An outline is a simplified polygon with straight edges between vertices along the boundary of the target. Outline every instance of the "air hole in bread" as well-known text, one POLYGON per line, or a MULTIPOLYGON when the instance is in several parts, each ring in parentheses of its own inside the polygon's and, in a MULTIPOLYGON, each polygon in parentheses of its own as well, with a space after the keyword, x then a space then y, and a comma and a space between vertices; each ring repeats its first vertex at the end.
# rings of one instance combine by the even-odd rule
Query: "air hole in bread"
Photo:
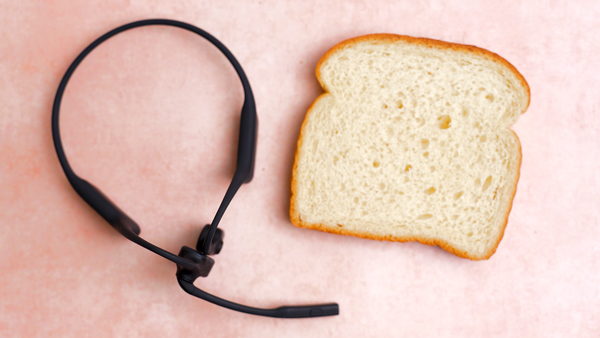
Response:
POLYGON ((388 108, 388 105, 386 104, 384 104, 383 108, 386 109, 388 108))
POLYGON ((475 185, 477 186, 481 185, 481 181, 479 178, 475 180, 475 185))
POLYGON ((480 140, 481 142, 485 142, 487 141, 487 137, 486 135, 482 135, 481 137, 480 135, 480 140))
POLYGON ((490 94, 489 93, 486 97, 486 98, 489 102, 493 102, 494 100, 494 95, 490 94))
POLYGON ((401 109, 403 108, 403 104, 402 101, 399 101, 398 104, 398 108, 401 109))
POLYGON ((450 128, 451 120, 450 116, 448 115, 443 115, 438 118, 439 126, 440 129, 446 129, 450 128))
POLYGON ((422 155, 427 158, 428 158, 429 154, 429 152, 426 152, 422 155))
POLYGON ((463 117, 467 117, 469 114, 467 110, 468 109, 463 109, 461 114, 463 117))
POLYGON ((488 189, 492 182, 492 176, 489 176, 484 182, 482 189, 482 191, 486 191, 488 189))
POLYGON ((412 166, 411 165, 407 165, 405 168, 405 171, 408 172, 412 169, 412 166))
POLYGON ((385 190, 386 185, 384 183, 380 183, 379 186, 380 190, 383 190, 381 191, 385 190))
POLYGON ((418 127, 422 127, 425 123, 425 120, 420 118, 416 118, 417 124, 418 122, 418 127))
POLYGON ((467 236, 470 237, 474 236, 473 235, 473 232, 469 232, 467 236))
POLYGON ((341 224, 337 224, 338 227, 343 227, 343 225, 341 224))
POLYGON ((425 190, 425 192, 427 195, 431 195, 436 192, 436 189, 433 187, 428 188, 430 189, 425 190))
POLYGON ((380 162, 376 161, 373 162, 373 167, 375 167, 376 168, 380 166, 380 162))
POLYGON ((463 194, 463 192, 462 191, 458 192, 458 193, 454 195, 454 198, 455 200, 460 198, 463 194))
POLYGON ((434 216, 431 214, 423 214, 417 217, 418 220, 425 220, 430 219, 434 216))
POLYGON ((421 145, 422 149, 427 149, 429 145, 430 141, 426 139, 422 139, 421 141, 421 145))
POLYGON ((431 166, 430 169, 431 172, 435 172, 436 169, 435 166, 431 166))

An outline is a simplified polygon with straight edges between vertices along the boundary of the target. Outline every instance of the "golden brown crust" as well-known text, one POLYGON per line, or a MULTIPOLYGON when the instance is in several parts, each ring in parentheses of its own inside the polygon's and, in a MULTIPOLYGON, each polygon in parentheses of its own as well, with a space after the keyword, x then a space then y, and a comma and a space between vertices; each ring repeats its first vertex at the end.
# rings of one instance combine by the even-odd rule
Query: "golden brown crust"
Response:
POLYGON ((520 170, 522 155, 520 142, 515 132, 509 129, 517 138, 518 152, 518 163, 515 183, 503 224, 496 242, 491 247, 489 251, 480 256, 473 256, 467 252, 454 247, 446 241, 439 239, 415 236, 406 236, 378 235, 370 233, 352 231, 339 227, 333 227, 322 224, 310 224, 301 220, 296 204, 297 184, 296 176, 300 149, 302 145, 306 124, 315 105, 323 96, 329 94, 329 90, 322 81, 320 70, 321 66, 328 58, 339 50, 356 43, 367 41, 378 43, 386 43, 398 41, 402 41, 424 45, 429 47, 465 51, 481 55, 503 64, 513 72, 527 91, 528 102, 524 112, 529 105, 530 90, 526 81, 513 65, 498 55, 487 50, 474 46, 450 43, 437 40, 390 34, 374 34, 354 38, 341 42, 329 50, 319 61, 316 68, 316 77, 325 91, 316 99, 309 108, 303 122, 298 140, 292 175, 290 209, 290 221, 297 227, 312 229, 335 234, 348 235, 366 239, 405 242, 415 241, 427 245, 436 245, 447 251, 460 257, 475 260, 482 260, 489 259, 496 251, 499 244, 503 237, 516 193, 520 170))
POLYGON ((503 238, 505 230, 507 226, 510 213, 512 209, 513 202, 516 195, 517 188, 520 175, 520 170, 522 159, 522 150, 519 138, 515 132, 509 129, 509 131, 513 133, 517 140, 517 145, 519 146, 518 151, 518 163, 516 166, 516 176, 515 183, 513 189, 512 195, 509 201, 508 209, 504 218, 504 223, 500 230, 500 235, 499 235, 496 243, 492 247, 490 251, 488 256, 483 259, 486 259, 492 256, 495 252, 500 242, 503 238))
POLYGON ((292 173, 291 193, 290 208, 290 218, 293 224, 298 227, 303 227, 307 228, 307 226, 300 225, 303 223, 299 218, 299 212, 297 211, 296 200, 296 190, 297 182, 296 178, 299 155, 299 151, 302 145, 303 141, 303 137, 305 129, 308 119, 310 113, 317 102, 324 96, 328 94, 327 92, 320 95, 311 105, 308 110, 304 120, 302 124, 300 134, 298 138, 297 145, 292 173))
POLYGON ((320 59, 316 67, 316 76, 322 87, 326 92, 330 91, 322 81, 320 71, 322 64, 331 56, 340 50, 361 42, 388 43, 399 41, 422 45, 430 48, 447 49, 462 52, 468 52, 474 54, 478 54, 493 61, 499 62, 509 68, 519 80, 522 86, 526 89, 528 101, 526 108, 520 113, 525 113, 530 103, 530 89, 528 84, 524 78, 513 65, 499 55, 482 48, 470 45, 466 45, 425 38, 418 38, 409 36, 392 34, 370 34, 349 39, 341 42, 334 46, 325 54, 320 59))

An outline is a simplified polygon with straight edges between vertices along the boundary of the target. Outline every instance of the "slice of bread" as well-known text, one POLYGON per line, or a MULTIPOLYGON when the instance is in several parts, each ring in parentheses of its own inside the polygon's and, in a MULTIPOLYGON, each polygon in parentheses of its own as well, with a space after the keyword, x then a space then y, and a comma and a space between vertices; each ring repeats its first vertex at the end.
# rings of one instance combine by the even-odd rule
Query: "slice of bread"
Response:
POLYGON ((440 247, 461 257, 477 260, 490 258, 503 236, 516 190, 521 160, 520 142, 510 127, 529 106, 529 85, 515 68, 500 56, 480 48, 427 39, 385 34, 376 34, 356 38, 339 43, 323 56, 317 66, 316 75, 326 93, 318 97, 307 112, 300 134, 293 171, 290 213, 291 221, 295 226, 372 239, 396 241, 415 241, 440 247))

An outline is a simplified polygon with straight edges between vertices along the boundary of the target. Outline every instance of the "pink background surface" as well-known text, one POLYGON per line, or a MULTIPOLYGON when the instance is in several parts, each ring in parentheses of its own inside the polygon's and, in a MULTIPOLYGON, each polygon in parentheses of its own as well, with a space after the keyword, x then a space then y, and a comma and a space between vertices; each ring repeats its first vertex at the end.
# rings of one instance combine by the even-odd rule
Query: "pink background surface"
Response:
MULTIPOLYGON (((466 2, 420 1, 249 1, 5 1, 0 1, 0 335, 4 337, 177 337, 181 336, 250 337, 393 337, 600 337, 600 110, 600 3, 593 1, 466 2), (504 238, 491 260, 476 262, 458 258, 436 247, 366 240, 296 228, 288 220, 290 181, 296 140, 307 108, 322 90, 313 74, 317 61, 330 47, 345 39, 371 33, 396 33, 475 45, 502 55, 523 74, 532 89, 530 110, 513 127, 523 143, 522 175, 504 238), (175 19, 195 24, 216 36, 234 53, 246 71, 254 90, 260 122, 256 172, 253 182, 241 188, 221 223, 228 236, 210 276, 195 283, 204 290, 234 301, 261 307, 337 301, 341 307, 340 317, 294 320, 265 318, 232 312, 187 295, 177 286, 173 264, 124 239, 79 198, 67 182, 54 153, 50 127, 51 106, 60 78, 79 52, 102 33, 130 21, 157 17, 175 19)), ((127 32, 104 43, 85 60, 70 82, 62 106, 61 126, 65 149, 75 171, 99 187, 141 225, 143 238, 176 253, 182 245, 194 246, 201 227, 212 219, 234 172, 238 116, 243 94, 235 73, 218 51, 200 38, 176 28, 150 27, 127 32)))

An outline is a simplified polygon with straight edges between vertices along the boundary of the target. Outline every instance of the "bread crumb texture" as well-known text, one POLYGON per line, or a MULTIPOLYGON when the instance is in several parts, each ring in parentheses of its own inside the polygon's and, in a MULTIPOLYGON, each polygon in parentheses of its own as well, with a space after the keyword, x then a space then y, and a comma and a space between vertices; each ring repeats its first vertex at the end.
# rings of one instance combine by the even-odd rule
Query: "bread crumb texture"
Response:
POLYGON ((503 235, 516 190, 521 160, 520 144, 516 134, 508 129, 529 106, 529 86, 517 70, 500 56, 476 47, 396 35, 380 34, 355 38, 338 44, 322 57, 317 67, 317 76, 326 93, 318 97, 307 112, 299 138, 293 172, 290 217, 295 226, 372 239, 398 241, 415 241, 440 247, 461 257, 477 260, 489 258, 495 251, 503 235))

